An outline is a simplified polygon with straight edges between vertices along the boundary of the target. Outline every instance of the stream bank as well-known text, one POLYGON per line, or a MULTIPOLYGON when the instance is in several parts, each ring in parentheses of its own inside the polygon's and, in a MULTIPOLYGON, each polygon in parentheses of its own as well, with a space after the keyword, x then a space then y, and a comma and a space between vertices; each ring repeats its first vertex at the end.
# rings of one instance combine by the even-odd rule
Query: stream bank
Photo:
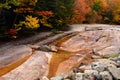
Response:
MULTIPOLYGON (((9 45, 2 47, 1 46, 0 53, 1 56, 0 60, 2 67, 4 62, 6 62, 6 65, 3 66, 10 65, 15 62, 19 61, 19 60, 24 58, 28 55, 32 54, 30 57, 19 65, 7 72, 3 75, 1 76, 1 80, 36 80, 39 78, 40 80, 44 80, 45 78, 45 76, 51 78, 51 80, 57 80, 53 77, 58 76, 65 74, 70 71, 71 73, 71 70, 74 71, 75 75, 81 74, 79 76, 84 73, 85 70, 82 71, 82 72, 77 69, 83 63, 85 63, 89 65, 87 66, 91 66, 92 62, 96 62, 99 59, 108 59, 113 58, 113 59, 117 57, 118 60, 114 62, 116 64, 117 62, 117 65, 115 69, 118 70, 119 70, 119 58, 118 58, 120 55, 120 33, 119 35, 120 30, 120 26, 116 25, 70 25, 71 26, 71 30, 69 31, 65 31, 59 34, 53 35, 46 38, 38 39, 33 43, 29 43, 14 45, 9 45), (28 48, 20 47, 19 49, 14 47, 16 47, 17 46, 25 46, 28 48), (17 54, 15 55, 19 58, 16 59, 14 54, 17 54), (19 54, 19 56, 16 55, 19 54), (12 60, 11 61, 11 62, 8 61, 12 60), (22 55, 25 54, 27 55, 22 55)), ((112 71, 109 73, 111 74, 116 80, 116 75, 112 73, 112 71)), ((75 78, 72 80, 79 80, 79 78, 75 79, 75 78)), ((111 71, 114 68, 110 69, 111 71)), ((117 78, 118 79, 119 79, 118 75, 117 78)), ((27 38, 26 41, 27 43, 27 38)))

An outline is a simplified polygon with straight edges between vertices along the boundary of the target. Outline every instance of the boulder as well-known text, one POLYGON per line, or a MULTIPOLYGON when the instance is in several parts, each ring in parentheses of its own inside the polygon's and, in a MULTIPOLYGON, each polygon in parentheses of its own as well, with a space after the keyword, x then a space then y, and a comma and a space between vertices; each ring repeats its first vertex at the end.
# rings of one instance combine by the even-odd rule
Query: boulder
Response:
POLYGON ((94 70, 100 71, 104 71, 105 70, 105 66, 99 62, 92 62, 91 64, 91 68, 94 70))
POLYGON ((118 68, 112 67, 108 67, 109 72, 110 72, 115 79, 118 80, 120 79, 120 69, 118 68))

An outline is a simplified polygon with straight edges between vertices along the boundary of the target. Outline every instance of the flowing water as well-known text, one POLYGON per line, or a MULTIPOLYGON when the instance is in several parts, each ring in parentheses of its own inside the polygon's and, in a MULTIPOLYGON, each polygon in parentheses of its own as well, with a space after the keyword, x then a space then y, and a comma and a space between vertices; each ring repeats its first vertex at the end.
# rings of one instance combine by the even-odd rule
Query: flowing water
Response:
POLYGON ((0 67, 0 76, 1 76, 7 73, 16 68, 26 61, 32 54, 30 55, 25 57, 19 60, 12 64, 8 65, 4 67, 0 67))
MULTIPOLYGON (((59 71, 61 71, 65 72, 71 70, 72 67, 77 66, 82 62, 84 62, 89 63, 93 61, 91 58, 91 55, 89 54, 89 50, 82 50, 76 53, 69 52, 60 50, 56 52, 55 52, 52 57, 49 65, 49 69, 47 77, 50 78, 54 76, 58 75, 59 71), (59 66, 66 61, 68 63, 72 63, 70 64, 66 64, 61 67, 63 67, 62 70, 59 70, 59 66), (74 59, 73 58, 74 57, 78 59, 76 60, 74 59), (81 57, 76 57, 74 56, 78 56, 77 55, 81 57), (80 61, 77 60, 81 59, 80 61)), ((62 43, 68 40, 72 37, 78 34, 78 33, 70 35, 69 35, 52 43, 49 45, 55 45, 59 47, 60 47, 62 43)))

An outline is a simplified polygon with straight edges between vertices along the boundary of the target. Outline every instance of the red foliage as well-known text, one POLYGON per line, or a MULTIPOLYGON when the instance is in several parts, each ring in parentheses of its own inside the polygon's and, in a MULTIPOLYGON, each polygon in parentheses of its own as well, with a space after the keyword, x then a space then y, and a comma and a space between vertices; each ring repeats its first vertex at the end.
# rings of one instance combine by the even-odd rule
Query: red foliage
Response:
POLYGON ((52 15, 54 13, 51 11, 37 11, 36 13, 39 15, 45 16, 52 15))
POLYGON ((17 34, 17 30, 15 29, 10 29, 8 32, 8 34, 13 35, 17 34))

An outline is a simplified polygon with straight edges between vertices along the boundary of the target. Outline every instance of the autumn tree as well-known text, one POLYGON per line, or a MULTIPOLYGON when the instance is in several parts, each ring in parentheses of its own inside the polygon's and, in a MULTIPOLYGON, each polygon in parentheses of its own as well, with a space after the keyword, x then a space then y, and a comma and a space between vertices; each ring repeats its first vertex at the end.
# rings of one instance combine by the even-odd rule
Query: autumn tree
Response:
POLYGON ((91 11, 89 1, 85 0, 76 0, 74 11, 75 14, 73 18, 72 17, 72 22, 75 23, 81 23, 85 21, 87 19, 85 18, 87 14, 91 11))

